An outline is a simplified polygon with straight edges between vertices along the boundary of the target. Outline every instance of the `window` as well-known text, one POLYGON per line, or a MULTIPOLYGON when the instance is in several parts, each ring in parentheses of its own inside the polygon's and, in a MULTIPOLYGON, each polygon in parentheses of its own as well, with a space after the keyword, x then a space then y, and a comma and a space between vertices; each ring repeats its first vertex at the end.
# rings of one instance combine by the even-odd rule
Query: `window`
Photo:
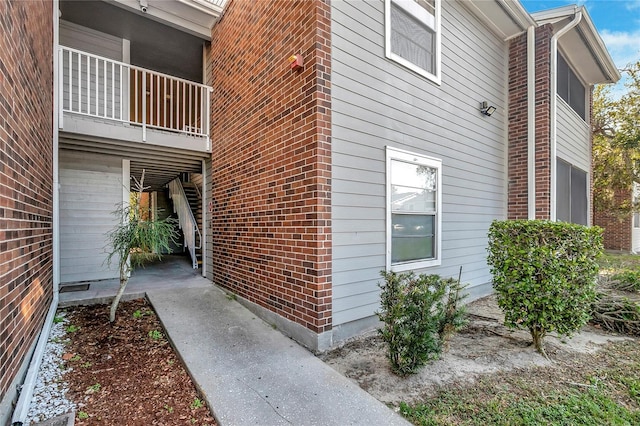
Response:
POLYGON ((441 263, 440 249, 441 205, 441 160, 431 158, 392 148, 387 148, 387 251, 387 268, 396 271, 403 271, 437 265, 441 263))
POLYGON ((584 120, 586 120, 586 95, 585 97, 586 92, 583 84, 570 67, 562 55, 558 51, 557 60, 557 94, 584 120))
POLYGON ((385 51, 387 58, 391 59, 440 85, 440 6, 441 0, 385 0, 385 51))
POLYGON ((588 199, 587 172, 577 168, 562 160, 558 159, 556 173, 556 220, 584 225, 588 225, 588 199))

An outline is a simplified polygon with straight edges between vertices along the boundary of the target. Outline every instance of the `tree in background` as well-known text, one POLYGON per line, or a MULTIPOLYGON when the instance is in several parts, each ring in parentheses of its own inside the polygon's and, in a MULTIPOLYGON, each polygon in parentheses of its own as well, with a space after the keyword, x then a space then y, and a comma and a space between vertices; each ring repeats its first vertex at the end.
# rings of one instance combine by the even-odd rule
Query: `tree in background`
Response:
POLYGON ((620 203, 614 202, 615 192, 621 190, 631 192, 634 182, 640 183, 640 61, 621 71, 629 76, 625 85, 628 91, 619 99, 613 99, 609 86, 600 85, 595 88, 593 98, 593 118, 592 122, 593 140, 593 177, 594 207, 596 211, 606 211, 620 218, 627 216, 632 212, 640 210, 640 205, 634 205, 631 196, 626 200, 620 203))

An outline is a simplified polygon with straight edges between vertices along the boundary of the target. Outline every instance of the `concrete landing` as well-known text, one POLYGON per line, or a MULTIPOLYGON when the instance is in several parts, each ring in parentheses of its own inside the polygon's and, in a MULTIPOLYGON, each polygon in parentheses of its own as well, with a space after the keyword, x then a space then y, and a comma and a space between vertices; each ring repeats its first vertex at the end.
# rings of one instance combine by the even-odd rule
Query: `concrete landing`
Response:
POLYGON ((147 295, 174 345, 221 426, 269 425, 409 425, 404 419, 306 350, 257 317, 214 285, 202 288, 157 289, 147 290, 147 295))

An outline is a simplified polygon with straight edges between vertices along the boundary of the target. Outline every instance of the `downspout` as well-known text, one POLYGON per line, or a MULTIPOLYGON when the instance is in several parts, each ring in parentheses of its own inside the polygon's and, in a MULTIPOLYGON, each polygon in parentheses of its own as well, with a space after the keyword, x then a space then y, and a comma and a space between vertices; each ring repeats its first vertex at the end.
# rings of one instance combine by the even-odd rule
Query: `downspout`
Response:
POLYGON ((550 66, 551 70, 550 99, 550 169, 550 220, 556 221, 556 166, 557 144, 556 140, 557 136, 557 57, 558 49, 557 45, 558 39, 580 23, 582 17, 582 13, 581 9, 576 7, 574 17, 572 21, 551 37, 551 51, 550 66))
POLYGON ((59 181, 58 177, 59 113, 59 92, 58 88, 59 72, 59 54, 58 50, 59 34, 59 0, 53 0, 53 88, 53 98, 52 115, 53 119, 52 164, 52 248, 53 252, 52 283, 52 301, 31 359, 30 363, 11 421, 13 426, 22 426, 26 421, 39 369, 58 305, 59 291, 59 260, 60 256, 59 249, 59 181))
POLYGON ((535 25, 530 25, 527 31, 527 92, 528 112, 527 116, 528 124, 527 128, 528 132, 527 136, 528 150, 528 219, 533 221, 536 217, 536 174, 535 170, 536 162, 536 142, 535 138, 536 130, 536 113, 535 109, 536 105, 535 92, 535 61, 536 57, 535 46, 535 25))

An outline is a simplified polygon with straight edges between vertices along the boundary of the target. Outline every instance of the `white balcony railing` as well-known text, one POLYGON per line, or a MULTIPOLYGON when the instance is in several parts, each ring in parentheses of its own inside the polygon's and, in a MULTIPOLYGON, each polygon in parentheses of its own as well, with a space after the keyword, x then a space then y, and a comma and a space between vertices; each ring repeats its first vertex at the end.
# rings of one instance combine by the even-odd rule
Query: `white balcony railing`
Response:
POLYGON ((61 46, 59 50, 61 104, 61 111, 121 122, 142 127, 142 140, 146 141, 146 128, 154 128, 199 137, 209 137, 210 96, 212 89, 208 86, 73 49, 61 46))

